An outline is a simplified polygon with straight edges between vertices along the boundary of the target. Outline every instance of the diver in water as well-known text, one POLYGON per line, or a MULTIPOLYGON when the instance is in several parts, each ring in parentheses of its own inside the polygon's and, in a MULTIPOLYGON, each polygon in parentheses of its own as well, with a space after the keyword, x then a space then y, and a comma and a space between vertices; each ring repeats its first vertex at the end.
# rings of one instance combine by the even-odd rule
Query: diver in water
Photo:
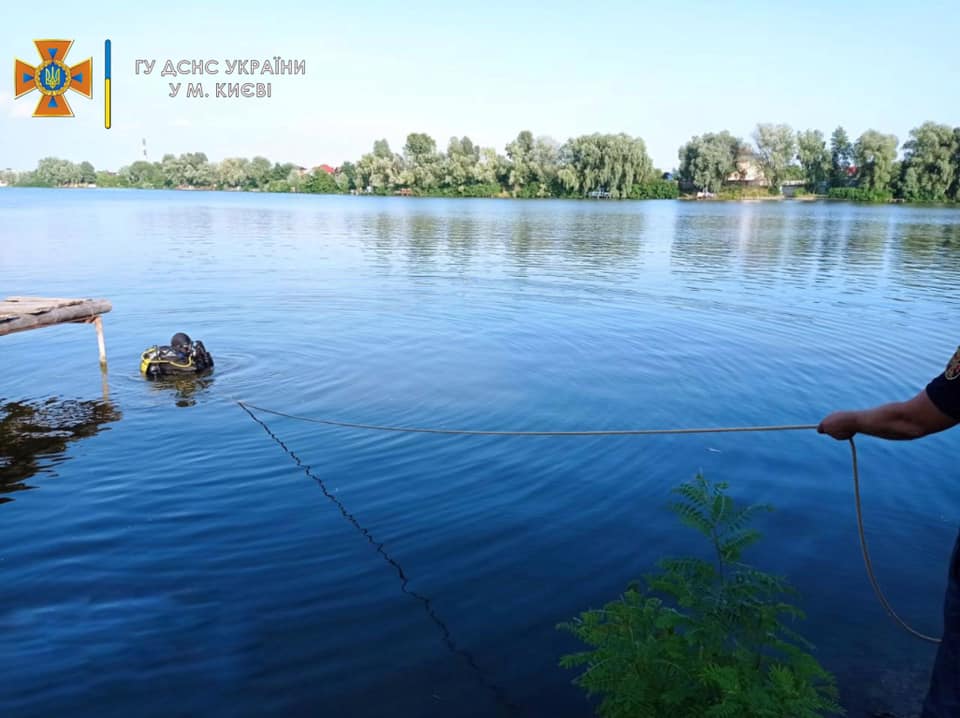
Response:
POLYGON ((143 352, 141 359, 140 370, 147 378, 154 378, 164 376, 202 374, 213 368, 215 362, 200 340, 193 342, 187 334, 178 331, 171 339, 169 346, 154 346, 143 352))
POLYGON ((180 359, 184 360, 188 358, 191 352, 192 346, 192 342, 190 338, 187 334, 178 331, 171 339, 170 346, 177 354, 180 359))

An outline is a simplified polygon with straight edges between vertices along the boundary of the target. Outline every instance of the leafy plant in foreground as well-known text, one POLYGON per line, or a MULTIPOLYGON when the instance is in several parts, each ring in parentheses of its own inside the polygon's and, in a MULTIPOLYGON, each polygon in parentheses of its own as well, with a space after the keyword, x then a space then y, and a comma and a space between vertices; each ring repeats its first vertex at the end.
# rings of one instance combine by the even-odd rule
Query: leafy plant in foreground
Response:
POLYGON ((772 510, 769 506, 738 507, 726 493, 727 483, 709 483, 701 474, 674 490, 681 499, 670 506, 683 523, 705 536, 712 549, 712 559, 686 558, 660 560, 658 572, 645 578, 645 585, 633 583, 619 599, 559 626, 588 644, 592 649, 562 657, 561 667, 587 669, 573 681, 589 693, 601 697, 598 713, 606 718, 728 718, 806 718, 840 712, 834 678, 807 652, 812 646, 786 625, 787 621, 804 617, 801 611, 783 600, 792 590, 783 580, 741 563, 741 554, 761 536, 747 525, 758 512, 772 510))

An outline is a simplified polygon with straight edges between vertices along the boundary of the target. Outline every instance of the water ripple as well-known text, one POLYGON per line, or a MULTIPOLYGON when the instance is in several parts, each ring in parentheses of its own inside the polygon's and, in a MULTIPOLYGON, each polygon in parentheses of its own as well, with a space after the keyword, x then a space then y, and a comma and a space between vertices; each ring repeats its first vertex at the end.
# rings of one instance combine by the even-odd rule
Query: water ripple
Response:
MULTIPOLYGON (((844 448, 817 435, 518 438, 385 435, 271 420, 270 428, 291 453, 285 456, 236 404, 237 399, 299 414, 371 423, 481 429, 554 430, 815 422, 829 410, 907 398, 942 368, 958 343, 948 319, 960 302, 960 213, 944 208, 862 207, 836 203, 506 202, 200 193, 0 191, 0 254, 7 294, 108 296, 115 304, 105 323, 110 372, 99 375, 91 327, 72 325, 1 337, 0 563, 5 589, 0 713, 15 715, 280 714, 482 716, 508 711, 559 717, 585 715, 591 708, 556 664, 560 654, 580 648, 554 624, 609 600, 663 556, 697 552, 700 546, 664 510, 670 487, 702 470, 744 499, 776 504, 751 559, 797 584, 823 663, 844 675, 844 700, 856 707, 865 689, 848 666, 862 666, 864 676, 904 661, 927 666, 930 653, 897 634, 871 596, 858 555, 844 448), (218 364, 207 379, 147 382, 138 375, 139 353, 180 330, 204 341, 218 364), (30 410, 44 418, 28 431, 3 417, 30 410)), ((950 436, 903 444, 866 440, 861 448, 867 526, 882 582, 900 611, 934 631, 959 492, 952 477, 950 436)))

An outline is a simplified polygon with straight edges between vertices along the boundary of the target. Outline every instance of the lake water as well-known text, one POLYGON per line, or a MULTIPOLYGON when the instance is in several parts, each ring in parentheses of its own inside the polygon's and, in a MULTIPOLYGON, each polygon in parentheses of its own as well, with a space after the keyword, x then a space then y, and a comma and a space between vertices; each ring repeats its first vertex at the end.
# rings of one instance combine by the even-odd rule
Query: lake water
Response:
MULTIPOLYGON (((671 488, 702 470, 744 500, 771 502, 778 510, 757 524, 766 536, 747 558, 794 583, 809 619, 800 628, 838 679, 851 716, 873 707, 915 706, 924 689, 934 649, 901 632, 878 605, 867 582, 857 545, 848 447, 812 432, 652 437, 504 438, 370 433, 258 414, 289 453, 235 403, 236 399, 299 415, 381 424, 487 429, 556 430, 815 423, 827 412, 911 397, 942 369, 960 342, 960 212, 948 209, 815 203, 727 203, 437 200, 173 192, 0 190, 0 295, 103 296, 114 303, 104 322, 110 372, 102 382, 92 327, 72 324, 0 338, 0 602, 0 716, 587 716, 592 708, 556 661, 580 645, 554 625, 611 599, 661 557, 705 550, 664 508, 671 488), (179 331, 203 340, 217 362, 210 381, 155 385, 138 376, 139 352, 179 331), (40 436, 30 422, 62 431, 40 436)), ((960 514, 956 432, 915 442, 860 441, 866 522, 879 578, 897 609, 920 630, 938 633, 946 565, 960 514)))

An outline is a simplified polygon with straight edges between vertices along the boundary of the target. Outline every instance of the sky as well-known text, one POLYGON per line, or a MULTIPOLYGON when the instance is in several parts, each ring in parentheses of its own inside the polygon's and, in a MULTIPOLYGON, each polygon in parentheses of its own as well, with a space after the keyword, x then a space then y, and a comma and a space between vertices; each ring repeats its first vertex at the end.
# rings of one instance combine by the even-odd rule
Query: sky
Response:
POLYGON ((0 83, 0 168, 31 169, 46 155, 91 162, 99 169, 113 169, 142 158, 144 139, 150 161, 169 153, 204 151, 211 160, 259 155, 308 167, 357 159, 383 137, 399 152, 409 132, 428 132, 442 150, 453 135, 500 150, 523 129, 559 140, 595 132, 622 132, 643 138, 657 167, 675 168, 678 148, 693 135, 725 129, 747 139, 758 122, 786 122, 796 129, 820 129, 827 135, 842 124, 853 139, 870 127, 907 140, 910 129, 928 120, 960 126, 960 63, 956 62, 960 15, 956 2, 875 0, 780 2, 743 1, 678 3, 608 0, 604 2, 486 2, 267 1, 130 3, 45 0, 41 11, 4 9, 0 39, 7 80, 0 83), (68 92, 75 118, 33 118, 39 92, 13 99, 13 59, 39 64, 34 38, 74 39, 67 64, 94 58, 93 100, 68 92), (304 60, 307 73, 301 76, 227 75, 227 60, 275 58, 304 60), (270 98, 216 98, 216 82, 271 82, 270 98), (218 75, 160 76, 165 60, 218 60, 218 75), (112 40, 112 129, 104 129, 103 43, 112 40), (201 82, 209 97, 185 98, 187 82, 201 82), (151 74, 135 73, 138 58, 157 61, 151 74), (179 97, 169 97, 169 82, 183 83, 179 97))

